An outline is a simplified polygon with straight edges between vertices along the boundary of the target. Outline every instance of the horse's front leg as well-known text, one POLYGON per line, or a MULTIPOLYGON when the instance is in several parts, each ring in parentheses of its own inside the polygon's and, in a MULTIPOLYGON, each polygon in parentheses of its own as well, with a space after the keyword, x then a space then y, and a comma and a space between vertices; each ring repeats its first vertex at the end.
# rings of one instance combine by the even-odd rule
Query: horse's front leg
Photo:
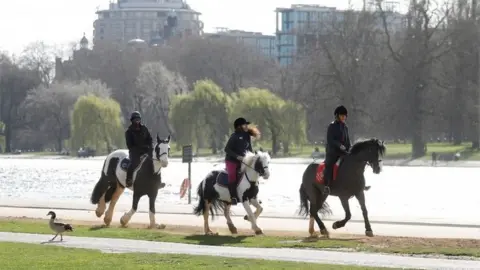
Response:
POLYGON ((115 207, 116 204, 120 196, 122 195, 124 191, 124 187, 121 186, 117 180, 116 184, 116 188, 113 194, 107 210, 105 214, 104 221, 105 225, 109 226, 111 223, 115 207))
POLYGON ((338 229, 344 227, 346 224, 351 218, 351 213, 349 205, 349 197, 341 196, 343 197, 339 197, 340 200, 343 208, 345 212, 345 218, 342 220, 334 222, 332 226, 333 229, 338 229))
POLYGON ((120 222, 123 227, 127 226, 127 225, 132 217, 136 212, 138 208, 138 204, 141 197, 142 196, 138 194, 140 193, 134 191, 133 196, 131 209, 120 218, 120 222))
POLYGON ((244 208, 247 213, 248 218, 251 223, 251 227, 254 231, 256 235, 260 235, 264 233, 263 232, 258 226, 256 222, 256 218, 250 206, 250 204, 248 200, 245 200, 243 203, 244 208))
POLYGON ((356 194, 355 196, 357 199, 360 205, 362 212, 364 220, 365 226, 366 231, 365 232, 366 236, 371 237, 375 236, 374 235, 369 221, 368 215, 368 211, 366 207, 365 196, 363 189, 362 191, 356 194))
POLYGON ((237 229, 233 223, 233 222, 230 215, 231 214, 230 211, 231 205, 226 203, 224 211, 224 215, 227 221, 227 225, 229 229, 229 230, 232 234, 236 234, 238 233, 237 229))
MULTIPOLYGON (((257 219, 263 211, 263 208, 258 200, 255 198, 256 199, 251 199, 250 202, 256 209, 255 213, 254 214, 257 219)), ((247 215, 244 216, 244 220, 250 221, 247 215)))
MULTIPOLYGON (((155 213, 156 213, 155 208, 155 204, 156 198, 158 194, 158 189, 152 191, 148 194, 149 200, 149 215, 150 223, 149 228, 152 229, 157 227, 156 222, 155 213)), ((160 224, 158 227, 159 229, 163 229, 167 226, 163 224, 160 224)))
POLYGON ((95 211, 97 217, 99 218, 104 214, 106 209, 106 204, 105 199, 106 191, 101 197, 97 205, 97 207, 95 211))

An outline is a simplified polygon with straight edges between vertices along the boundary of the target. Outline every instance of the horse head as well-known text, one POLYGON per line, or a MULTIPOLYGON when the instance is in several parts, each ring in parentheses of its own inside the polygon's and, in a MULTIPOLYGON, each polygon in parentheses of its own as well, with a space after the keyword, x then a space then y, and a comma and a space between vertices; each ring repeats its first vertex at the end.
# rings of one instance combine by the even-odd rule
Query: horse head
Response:
POLYGON ((154 149, 155 158, 154 161, 160 162, 162 168, 163 167, 167 167, 169 162, 168 155, 169 157, 170 147, 169 143, 171 138, 170 134, 166 139, 160 139, 159 135, 157 133, 156 140, 157 140, 156 145, 154 149))
POLYGON ((375 138, 371 138, 373 139, 364 140, 356 142, 353 146, 350 152, 350 155, 355 156, 362 161, 367 163, 372 167, 374 174, 380 174, 381 170, 380 162, 382 161, 381 158, 385 155, 386 149, 384 142, 379 140, 375 138))
POLYGON ((270 176, 269 166, 270 160, 270 156, 267 152, 257 151, 255 152, 256 160, 254 166, 255 171, 259 173, 259 175, 265 179, 266 181, 270 176))
POLYGON ((270 175, 269 166, 270 159, 270 155, 266 152, 256 151, 254 152, 256 153, 248 152, 248 150, 243 160, 241 170, 243 172, 248 168, 252 169, 254 171, 259 174, 259 176, 263 177, 264 179, 268 179, 270 175))

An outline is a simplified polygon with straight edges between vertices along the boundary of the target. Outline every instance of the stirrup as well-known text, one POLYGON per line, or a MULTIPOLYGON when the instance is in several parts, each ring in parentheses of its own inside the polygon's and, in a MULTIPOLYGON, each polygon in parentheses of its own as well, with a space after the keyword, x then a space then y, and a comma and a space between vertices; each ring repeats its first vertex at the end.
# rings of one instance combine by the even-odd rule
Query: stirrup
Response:
POLYGON ((330 194, 330 190, 329 186, 324 186, 324 190, 323 190, 325 195, 329 195, 330 194))
POLYGON ((231 205, 236 205, 238 202, 237 198, 232 197, 231 200, 231 205))

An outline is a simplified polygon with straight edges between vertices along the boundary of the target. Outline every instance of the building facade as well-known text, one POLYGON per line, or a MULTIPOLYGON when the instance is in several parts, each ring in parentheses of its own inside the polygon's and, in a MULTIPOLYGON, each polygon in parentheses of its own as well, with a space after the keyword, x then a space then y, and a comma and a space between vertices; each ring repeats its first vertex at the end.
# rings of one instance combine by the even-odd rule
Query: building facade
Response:
POLYGON ((199 20, 200 13, 193 10, 182 0, 119 0, 115 3, 110 3, 109 9, 96 11, 98 17, 94 23, 93 44, 101 43, 103 41, 124 45, 133 40, 144 40, 148 45, 161 44, 173 37, 181 37, 195 35, 201 35, 203 31, 203 23, 199 20))
MULTIPOLYGON (((344 10, 338 10, 333 7, 328 7, 317 5, 293 5, 289 8, 276 8, 276 27, 277 49, 277 60, 282 65, 288 65, 293 63, 297 54, 306 43, 317 34, 329 31, 328 27, 335 23, 342 22, 346 13, 344 10)), ((386 10, 387 22, 394 32, 404 28, 405 24, 405 15, 393 11, 393 2, 388 2, 389 4, 386 10)), ((379 16, 377 22, 376 20, 374 27, 383 30, 383 22, 379 16)), ((359 14, 359 12, 354 12, 354 14, 359 14)), ((371 12, 375 12, 373 9, 371 12)))
POLYGON ((236 40, 236 41, 255 48, 265 55, 274 59, 276 59, 277 55, 276 36, 272 35, 264 35, 258 32, 251 32, 240 30, 232 30, 225 28, 217 28, 217 31, 214 33, 209 33, 205 34, 206 37, 211 38, 231 38, 236 40))

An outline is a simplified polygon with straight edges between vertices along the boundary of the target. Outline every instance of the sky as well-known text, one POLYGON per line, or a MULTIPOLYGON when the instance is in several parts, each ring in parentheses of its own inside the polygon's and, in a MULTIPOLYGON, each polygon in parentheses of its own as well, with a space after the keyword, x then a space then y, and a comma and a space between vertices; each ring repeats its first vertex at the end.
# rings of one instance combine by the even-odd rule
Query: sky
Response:
MULTIPOLYGON (((109 0, 23 0, 19 1, 9 0, 0 0, 0 51, 7 51, 14 54, 20 54, 25 46, 32 42, 43 41, 48 44, 62 47, 80 40, 84 32, 90 40, 93 32, 93 22, 96 18, 95 12, 98 6, 101 10, 108 7, 109 0)), ((342 9, 361 1, 355 0, 273 0, 186 0, 193 9, 202 13, 201 18, 205 25, 205 32, 213 31, 217 27, 222 27, 273 34, 275 30, 275 7, 288 7, 292 4, 315 4, 336 7, 342 9)))

